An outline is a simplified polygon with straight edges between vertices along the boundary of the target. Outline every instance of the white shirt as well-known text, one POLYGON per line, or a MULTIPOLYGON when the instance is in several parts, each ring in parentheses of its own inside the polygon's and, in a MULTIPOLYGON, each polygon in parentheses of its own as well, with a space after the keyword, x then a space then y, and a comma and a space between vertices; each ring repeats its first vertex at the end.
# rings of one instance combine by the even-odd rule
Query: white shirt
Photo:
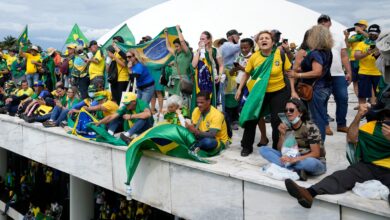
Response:
POLYGON ((332 48, 332 53, 333 57, 332 64, 330 72, 331 72, 331 76, 345 76, 344 71, 342 66, 341 57, 341 51, 342 49, 346 49, 346 45, 344 39, 344 35, 343 37, 342 33, 336 33, 332 31, 332 36, 334 41, 334 45, 332 48))

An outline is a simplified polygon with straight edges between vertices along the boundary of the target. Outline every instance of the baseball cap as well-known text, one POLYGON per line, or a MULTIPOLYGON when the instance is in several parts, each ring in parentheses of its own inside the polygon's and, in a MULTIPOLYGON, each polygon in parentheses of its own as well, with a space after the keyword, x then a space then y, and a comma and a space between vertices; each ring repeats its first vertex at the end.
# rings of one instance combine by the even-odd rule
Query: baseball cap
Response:
POLYGON ((317 19, 317 23, 321 23, 323 21, 328 22, 326 21, 331 21, 331 19, 328 15, 324 14, 321 14, 319 18, 317 19))
POLYGON ((39 97, 44 99, 45 98, 50 95, 49 91, 45 90, 44 90, 40 92, 39 97))
POLYGON ((39 51, 39 50, 37 46, 36 45, 32 45, 30 49, 33 50, 37 51, 38 53, 39 51))
POLYGON ((135 93, 131 92, 126 92, 123 97, 122 102, 123 104, 127 105, 131 102, 136 100, 137 96, 135 93))
POLYGON ((56 51, 56 49, 51 47, 50 47, 48 48, 47 49, 47 55, 50 56, 56 51))
POLYGON ((239 33, 236 29, 231 29, 233 30, 229 30, 226 34, 227 37, 229 37, 233 35, 237 35, 241 36, 242 34, 243 33, 239 33))
POLYGON ((368 29, 368 33, 370 34, 374 34, 379 35, 381 31, 380 28, 380 26, 376 24, 372 24, 374 25, 370 25, 368 29))
POLYGON ((368 27, 368 23, 367 20, 362 20, 364 19, 360 20, 354 24, 355 26, 360 24, 361 25, 366 25, 364 26, 368 27))
POLYGON ((72 49, 74 49, 78 46, 76 44, 72 43, 70 44, 69 45, 68 43, 67 48, 72 49))

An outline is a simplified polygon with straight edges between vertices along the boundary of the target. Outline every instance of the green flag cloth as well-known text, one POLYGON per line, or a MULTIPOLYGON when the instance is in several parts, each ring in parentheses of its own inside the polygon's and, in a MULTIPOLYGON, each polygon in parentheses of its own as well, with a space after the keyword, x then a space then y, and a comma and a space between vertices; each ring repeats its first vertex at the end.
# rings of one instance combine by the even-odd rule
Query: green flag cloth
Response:
POLYGON ((273 51, 261 65, 252 71, 251 76, 251 80, 256 81, 244 105, 239 119, 239 123, 241 127, 244 127, 245 122, 252 120, 259 119, 260 113, 263 103, 263 101, 271 72, 275 51, 273 51))
POLYGON ((106 48, 113 43, 112 42, 113 37, 117 36, 121 36, 124 40, 124 44, 131 46, 131 45, 135 45, 135 39, 132 33, 128 27, 126 23, 121 27, 121 28, 116 31, 101 47, 104 54, 106 55, 106 48))
POLYGON ((359 128, 359 140, 357 144, 356 153, 356 157, 364 162, 369 163, 386 158, 390 157, 390 152, 389 148, 390 144, 390 141, 385 138, 382 132, 382 123, 372 121, 362 126, 368 126, 372 128, 368 130, 373 130, 373 133, 369 133, 359 128), (372 126, 376 126, 373 129, 372 126))
POLYGON ((21 77, 25 75, 25 69, 23 69, 24 63, 23 65, 24 60, 21 61, 17 59, 17 60, 14 61, 11 65, 11 71, 13 78, 19 79, 21 77))
MULTIPOLYGON (((148 149, 157 151, 170 156, 194 160, 198 162, 209 163, 206 159, 204 159, 199 156, 202 152, 202 150, 196 154, 188 149, 195 144, 196 140, 195 136, 187 129, 181 126, 170 124, 164 123, 166 124, 160 124, 151 128, 143 133, 132 141, 129 146, 126 153, 126 166, 128 178, 126 184, 130 184, 130 182, 135 172, 142 155, 142 150, 148 149)), ((223 146, 219 148, 219 149, 223 149, 223 146)))
POLYGON ((77 24, 75 24, 72 29, 65 43, 66 45, 72 43, 76 43, 74 44, 80 45, 87 48, 89 41, 85 36, 80 29, 77 24))
POLYGON ((20 47, 22 43, 23 45, 22 49, 24 52, 27 51, 28 47, 28 27, 27 24, 23 31, 18 38, 18 47, 20 47))
MULTIPOLYGON (((117 44, 120 49, 125 52, 131 49, 136 49, 142 58, 144 62, 148 67, 156 69, 160 68, 173 59, 173 56, 169 52, 166 46, 166 39, 165 34, 163 29, 154 39, 143 44, 137 45, 129 45, 125 43, 119 43, 117 44)), ((167 28, 168 38, 171 45, 173 45, 173 41, 178 38, 178 34, 176 28, 177 27, 171 27, 167 28)))

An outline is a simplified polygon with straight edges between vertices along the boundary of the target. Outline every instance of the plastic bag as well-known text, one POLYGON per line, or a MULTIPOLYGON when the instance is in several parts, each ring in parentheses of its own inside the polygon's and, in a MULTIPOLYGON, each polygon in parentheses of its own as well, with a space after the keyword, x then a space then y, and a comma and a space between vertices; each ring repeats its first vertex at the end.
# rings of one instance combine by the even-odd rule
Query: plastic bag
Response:
MULTIPOLYGON (((287 131, 286 134, 285 139, 282 145, 281 152, 283 156, 294 157, 296 157, 300 155, 299 152, 299 148, 293 132, 294 131, 287 131)), ((287 167, 291 164, 285 164, 286 168, 287 167)))
POLYGON ((352 190, 354 193, 360 196, 365 198, 378 200, 382 199, 387 201, 388 199, 389 193, 389 189, 380 182, 381 181, 375 180, 371 180, 361 183, 356 183, 354 188, 352 190))
POLYGON ((262 167, 261 168, 261 172, 262 172, 267 176, 273 179, 280 180, 290 179, 294 180, 298 180, 299 178, 298 174, 297 173, 272 163, 269 163, 262 167))

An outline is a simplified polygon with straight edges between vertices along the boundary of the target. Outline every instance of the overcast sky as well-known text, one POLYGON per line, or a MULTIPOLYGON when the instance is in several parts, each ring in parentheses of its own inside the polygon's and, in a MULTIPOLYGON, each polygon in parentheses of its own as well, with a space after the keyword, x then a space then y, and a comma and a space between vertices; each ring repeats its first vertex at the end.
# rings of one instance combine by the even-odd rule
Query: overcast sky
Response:
MULTIPOLYGON (((159 3, 165 2, 165 0, 96 0, 92 1, 80 0, 54 1, 52 0, 1 0, 0 5, 0 40, 9 34, 17 38, 27 23, 29 30, 29 39, 35 44, 41 45, 43 48, 54 47, 61 49, 74 23, 78 23, 81 29, 89 39, 97 39, 112 28, 136 14, 159 3)), ((332 19, 336 20, 348 27, 353 25, 357 20, 363 19, 367 19, 370 24, 376 23, 382 26, 383 30, 390 30, 390 0, 342 0, 344 1, 336 0, 292 0, 290 1, 314 10, 320 13, 324 13, 330 15, 332 19)), ((137 40, 141 37, 134 33, 137 40)))

